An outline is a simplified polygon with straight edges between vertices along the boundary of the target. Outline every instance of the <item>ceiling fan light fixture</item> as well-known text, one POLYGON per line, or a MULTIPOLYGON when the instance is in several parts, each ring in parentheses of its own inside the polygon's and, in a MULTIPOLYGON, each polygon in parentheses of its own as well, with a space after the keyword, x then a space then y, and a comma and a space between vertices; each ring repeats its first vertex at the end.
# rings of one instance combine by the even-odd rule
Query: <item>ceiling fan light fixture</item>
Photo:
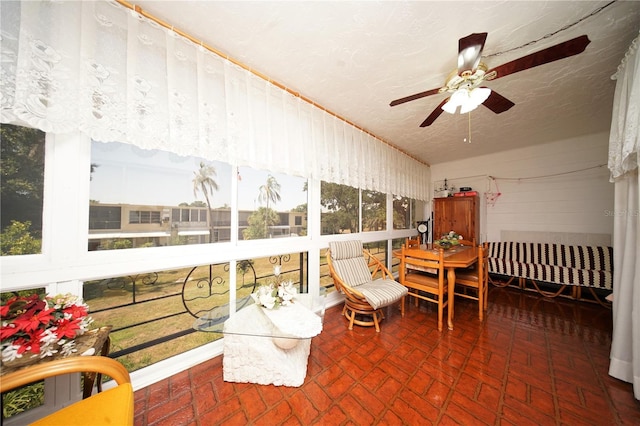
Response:
POLYGON ((455 114, 458 105, 453 103, 451 99, 451 97, 448 102, 445 103, 442 107, 442 109, 446 112, 450 114, 455 114))
POLYGON ((484 87, 476 87, 470 92, 469 96, 470 98, 476 105, 477 106, 481 104, 488 98, 491 93, 491 89, 484 87))
POLYGON ((443 110, 451 114, 455 114, 456 110, 458 106, 462 106, 469 102, 469 92, 466 88, 462 88, 455 91, 451 96, 445 105, 441 106, 443 110))
POLYGON ((460 112, 460 114, 464 114, 469 112, 477 108, 479 104, 476 104, 472 102, 468 102, 463 105, 461 105, 460 112))
POLYGON ((488 98, 491 92, 490 88, 483 87, 479 87, 469 90, 466 86, 455 91, 447 102, 442 107, 443 110, 451 114, 455 114, 458 106, 460 106, 460 113, 463 114, 474 110, 488 98))

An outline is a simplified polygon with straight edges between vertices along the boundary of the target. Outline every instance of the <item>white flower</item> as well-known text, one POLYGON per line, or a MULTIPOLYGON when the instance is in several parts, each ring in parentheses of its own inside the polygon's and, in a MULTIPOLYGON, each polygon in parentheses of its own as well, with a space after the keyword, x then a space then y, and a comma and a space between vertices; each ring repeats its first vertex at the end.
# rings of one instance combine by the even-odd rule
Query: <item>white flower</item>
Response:
POLYGON ((281 270, 281 266, 277 265, 275 266, 274 267, 274 274, 277 278, 280 274, 281 270))
POLYGON ((2 361, 5 362, 13 361, 14 360, 23 357, 21 356, 23 355, 18 353, 19 346, 15 345, 9 344, 2 350, 2 361))
POLYGON ((278 295, 282 300, 282 305, 286 306, 292 303, 292 300, 295 295, 297 295, 297 290, 294 286, 292 280, 282 284, 278 288, 278 295))
POLYGON ((64 357, 66 357, 77 351, 76 346, 75 348, 75 343, 73 340, 67 341, 65 343, 64 339, 58 343, 62 346, 61 353, 64 357))
POLYGON ((39 339, 42 344, 40 350, 40 358, 43 358, 47 356, 51 356, 59 351, 55 349, 55 343, 58 343, 58 338, 54 332, 58 327, 53 327, 46 330, 41 334, 39 339))
POLYGON ((277 299, 273 294, 274 290, 271 286, 260 286, 256 292, 251 294, 252 299, 253 298, 254 302, 263 306, 268 309, 273 309, 276 303, 277 299))

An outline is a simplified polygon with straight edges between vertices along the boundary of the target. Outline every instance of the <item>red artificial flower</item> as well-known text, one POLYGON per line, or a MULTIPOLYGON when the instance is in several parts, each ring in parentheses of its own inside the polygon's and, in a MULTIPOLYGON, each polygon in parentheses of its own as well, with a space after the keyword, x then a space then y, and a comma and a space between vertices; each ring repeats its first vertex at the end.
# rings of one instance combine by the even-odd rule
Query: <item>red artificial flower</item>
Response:
POLYGON ((28 333, 28 338, 24 337, 19 338, 14 341, 12 345, 18 346, 17 354, 22 354, 27 351, 29 351, 35 354, 40 353, 40 344, 39 337, 33 333, 28 333))
POLYGON ((78 305, 74 304, 74 305, 67 307, 62 311, 66 314, 71 314, 71 318, 75 319, 87 316, 88 312, 86 307, 81 305, 78 305))
POLYGON ((15 301, 18 297, 13 297, 7 301, 5 305, 0 306, 0 318, 6 318, 8 315, 10 311, 11 306, 15 301))
POLYGON ((59 339, 65 337, 72 339, 76 337, 76 331, 80 329, 80 320, 73 320, 69 321, 69 320, 62 319, 58 324, 57 329, 55 332, 59 339))
POLYGON ((6 326, 4 326, 0 327, 0 340, 4 340, 17 334, 20 330, 14 323, 11 323, 6 326))
POLYGON ((74 339, 82 332, 82 327, 88 314, 88 308, 80 303, 72 303, 77 297, 69 295, 60 295, 55 298, 32 294, 33 295, 12 297, 0 306, 1 321, 6 325, 0 326, 0 340, 3 351, 9 344, 17 347, 17 354, 21 355, 27 353, 38 354, 46 347, 48 351, 52 351, 54 345, 61 339, 74 339), (52 335, 47 337, 44 342, 40 340, 45 333, 52 335), (72 305, 63 308, 65 302, 72 305), (58 305, 54 305, 58 301, 62 301, 58 305))
POLYGON ((29 332, 37 329, 42 324, 46 325, 55 318, 51 315, 56 309, 46 309, 39 311, 33 312, 29 312, 22 316, 16 319, 14 322, 19 329, 29 332))

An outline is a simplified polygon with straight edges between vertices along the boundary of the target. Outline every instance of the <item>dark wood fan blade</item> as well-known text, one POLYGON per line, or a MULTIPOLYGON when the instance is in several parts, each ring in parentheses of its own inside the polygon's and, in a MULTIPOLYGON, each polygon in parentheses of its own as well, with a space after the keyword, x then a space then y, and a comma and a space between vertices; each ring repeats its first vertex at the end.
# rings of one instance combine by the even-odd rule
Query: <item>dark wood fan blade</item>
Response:
POLYGON ((482 51, 488 34, 486 33, 474 33, 459 40, 458 69, 458 75, 462 75, 463 71, 470 71, 472 74, 476 69, 480 61, 482 51))
POLYGON ((508 110, 515 105, 514 103, 496 92, 492 90, 489 96, 483 103, 483 105, 494 112, 494 113, 499 114, 508 110))
POLYGON ((447 99, 444 99, 420 125, 420 127, 425 127, 429 126, 441 115, 443 111, 442 107, 449 99, 450 98, 445 98, 447 99))
POLYGON ((423 92, 422 92, 402 98, 395 100, 390 103, 390 106, 394 106, 411 101, 415 100, 435 94, 439 93, 440 89, 438 87, 437 89, 433 89, 423 92))
POLYGON ((582 53, 590 42, 586 35, 581 36, 573 39, 542 50, 501 65, 488 71, 487 74, 496 71, 496 78, 498 78, 551 62, 582 53))

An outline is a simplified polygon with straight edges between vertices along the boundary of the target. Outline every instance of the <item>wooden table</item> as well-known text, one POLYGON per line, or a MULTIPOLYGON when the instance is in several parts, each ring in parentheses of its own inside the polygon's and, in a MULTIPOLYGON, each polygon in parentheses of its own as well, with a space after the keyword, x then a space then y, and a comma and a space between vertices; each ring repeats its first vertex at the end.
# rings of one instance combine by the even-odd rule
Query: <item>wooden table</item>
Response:
MULTIPOLYGON (((478 250, 471 246, 455 246, 444 251, 444 266, 447 270, 448 290, 448 326, 449 330, 453 330, 454 297, 456 268, 466 268, 476 263, 478 259, 478 250)), ((419 250, 425 250, 436 251, 432 244, 420 245, 419 250)), ((398 257, 402 256, 400 251, 393 252, 398 257)), ((413 249, 418 251, 418 248, 413 249)))

